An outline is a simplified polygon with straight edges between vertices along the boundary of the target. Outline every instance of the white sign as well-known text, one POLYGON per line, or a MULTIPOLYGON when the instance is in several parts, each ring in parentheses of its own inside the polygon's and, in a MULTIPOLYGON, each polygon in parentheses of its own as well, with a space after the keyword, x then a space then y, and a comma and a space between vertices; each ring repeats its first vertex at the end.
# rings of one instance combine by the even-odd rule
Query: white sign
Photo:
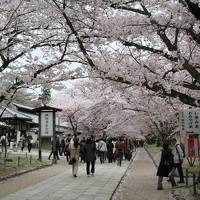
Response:
POLYGON ((48 112, 42 111, 41 114, 41 135, 42 137, 46 137, 53 136, 53 112, 48 112))
POLYGON ((185 134, 187 133, 191 133, 200 134, 200 109, 187 109, 189 110, 185 110, 179 113, 179 121, 180 133, 185 134))

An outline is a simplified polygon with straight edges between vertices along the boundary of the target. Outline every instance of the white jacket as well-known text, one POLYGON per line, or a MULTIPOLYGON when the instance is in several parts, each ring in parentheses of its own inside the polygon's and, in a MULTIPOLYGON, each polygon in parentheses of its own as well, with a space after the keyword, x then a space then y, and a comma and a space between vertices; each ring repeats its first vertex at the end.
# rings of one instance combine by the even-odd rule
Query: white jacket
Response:
POLYGON ((98 143, 98 145, 97 149, 100 151, 107 151, 107 147, 106 143, 102 140, 101 139, 98 143))
POLYGON ((181 147, 180 144, 175 144, 172 151, 174 163, 176 164, 180 163, 180 160, 184 160, 183 159, 184 156, 183 151, 181 147))

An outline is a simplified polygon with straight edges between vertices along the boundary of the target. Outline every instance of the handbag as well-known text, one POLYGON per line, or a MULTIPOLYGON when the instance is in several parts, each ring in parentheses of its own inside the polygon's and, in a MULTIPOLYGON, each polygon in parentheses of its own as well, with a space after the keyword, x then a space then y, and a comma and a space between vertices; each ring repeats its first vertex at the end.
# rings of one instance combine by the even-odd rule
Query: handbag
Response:
POLYGON ((69 165, 73 165, 76 161, 76 159, 75 158, 71 158, 69 161, 69 165))

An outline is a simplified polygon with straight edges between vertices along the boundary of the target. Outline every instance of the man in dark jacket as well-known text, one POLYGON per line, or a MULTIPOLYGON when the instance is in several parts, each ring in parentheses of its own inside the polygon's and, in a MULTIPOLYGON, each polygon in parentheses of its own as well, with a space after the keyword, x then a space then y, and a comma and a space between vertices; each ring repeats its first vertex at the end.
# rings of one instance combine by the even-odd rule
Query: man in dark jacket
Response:
POLYGON ((107 152, 108 162, 111 163, 112 163, 113 157, 113 150, 114 146, 112 142, 112 139, 109 139, 107 143, 107 152))
POLYGON ((94 141, 91 138, 87 138, 86 143, 84 147, 84 156, 86 164, 86 170, 88 178, 90 175, 90 171, 91 173, 91 175, 94 176, 95 169, 96 153, 96 145, 94 141), (90 163, 91 165, 91 171, 90 169, 90 163))
POLYGON ((54 159, 59 160, 60 160, 59 156, 58 155, 60 145, 59 140, 59 139, 56 135, 55 138, 55 144, 56 142, 55 147, 55 152, 54 149, 54 142, 52 137, 51 140, 52 150, 48 158, 50 160, 52 154, 54 154, 53 157, 54 155, 54 159))
POLYGON ((85 163, 85 160, 84 155, 85 157, 84 152, 84 147, 86 143, 85 137, 83 137, 83 138, 80 142, 80 150, 81 162, 84 161, 85 163))

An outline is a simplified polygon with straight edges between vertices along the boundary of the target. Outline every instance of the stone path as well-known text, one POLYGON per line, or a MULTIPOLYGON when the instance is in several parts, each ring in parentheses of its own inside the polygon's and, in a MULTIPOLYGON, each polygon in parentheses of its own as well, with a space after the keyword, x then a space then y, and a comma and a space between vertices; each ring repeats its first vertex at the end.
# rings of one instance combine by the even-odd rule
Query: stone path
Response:
POLYGON ((144 149, 140 148, 142 149, 138 149, 138 152, 135 158, 133 163, 130 166, 124 179, 122 183, 116 192, 112 199, 115 200, 164 200, 171 199, 171 187, 169 183, 164 178, 163 184, 164 190, 157 191, 157 184, 156 169, 152 161, 147 154, 144 149))
MULTIPOLYGON (((71 170, 69 164, 66 168, 66 171, 62 171, 58 174, 54 176, 45 177, 45 179, 36 183, 37 184, 30 185, 26 187, 15 192, 0 198, 2 200, 55 200, 88 200, 109 200, 118 183, 126 170, 130 162, 124 161, 122 167, 117 166, 116 163, 111 163, 113 164, 106 163, 102 165, 97 162, 96 166, 96 170, 95 177, 87 177, 85 170, 85 164, 81 164, 79 168, 79 173, 77 178, 74 178, 71 173, 71 170)), ((5 182, 0 184, 0 189, 4 184, 4 186, 11 187, 10 183, 18 177, 13 178, 15 179, 10 179, 9 182, 5 182)), ((41 174, 34 171, 36 179, 41 174)), ((24 175, 24 179, 28 174, 24 175)), ((17 184, 20 184, 19 180, 17 184)), ((48 167, 49 169, 52 167, 48 167)))

